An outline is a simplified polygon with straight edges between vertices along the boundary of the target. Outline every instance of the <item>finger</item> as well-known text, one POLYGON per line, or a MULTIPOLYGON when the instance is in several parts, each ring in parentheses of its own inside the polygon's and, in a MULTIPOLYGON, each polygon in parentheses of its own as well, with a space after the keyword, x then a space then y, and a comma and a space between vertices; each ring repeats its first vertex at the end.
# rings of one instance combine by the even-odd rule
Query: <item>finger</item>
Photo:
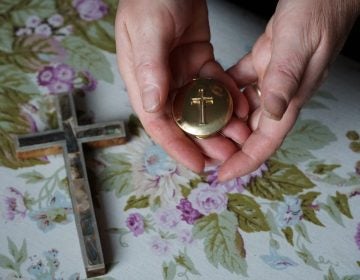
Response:
POLYGON ((227 70, 227 72, 234 80, 239 88, 241 88, 245 87, 245 86, 256 82, 258 78, 258 76, 253 65, 252 57, 252 53, 251 52, 247 54, 246 54, 243 58, 238 61, 239 62, 227 70))
POLYGON ((244 144, 241 151, 237 152, 220 167, 219 174, 219 179, 225 181, 236 177, 245 175, 255 170, 266 160, 272 155, 281 144, 285 136, 294 124, 298 114, 299 110, 297 106, 295 106, 294 102, 289 104, 289 108, 281 121, 276 121, 263 116, 260 117, 259 126, 249 137, 244 144))
POLYGON ((255 131, 258 127, 259 122, 262 114, 262 109, 263 108, 259 107, 253 112, 252 112, 250 117, 248 121, 248 125, 251 131, 255 131))
POLYGON ((154 113, 146 113, 140 117, 144 120, 143 123, 144 127, 149 134, 152 139, 158 144, 173 158, 188 168, 198 173, 204 170, 205 160, 201 150, 199 148, 192 140, 184 135, 184 134, 177 126, 170 117, 162 116, 157 116, 153 117, 154 113), (146 115, 151 115, 148 119, 146 115))
POLYGON ((292 28, 288 27, 283 27, 278 24, 273 26, 272 39, 271 59, 267 68, 260 86, 263 96, 264 107, 265 111, 269 117, 276 120, 280 120, 285 112, 291 99, 297 92, 301 84, 303 75, 306 69, 312 54, 312 48, 308 46, 304 37, 304 30, 301 29, 293 24, 292 28))
POLYGON ((238 149, 238 148, 233 142, 228 139, 225 138, 221 135, 215 135, 210 137, 202 139, 194 138, 194 141, 199 145, 201 149, 203 154, 204 154, 212 160, 223 162, 232 156, 238 149))
POLYGON ((214 60, 213 48, 211 44, 207 41, 201 42, 196 42, 189 44, 181 45, 171 52, 170 63, 172 71, 173 83, 173 88, 179 88, 183 86, 192 80, 199 75, 199 69, 208 62, 214 60))
POLYGON ((150 7, 149 12, 141 13, 142 19, 136 24, 127 24, 125 27, 128 34, 131 47, 134 71, 136 80, 139 86, 142 103, 145 111, 150 112, 155 112, 161 109, 165 103, 169 89, 169 81, 170 77, 168 59, 170 49, 170 45, 174 35, 174 25, 168 10, 159 8, 155 12, 150 7))
POLYGON ((246 97, 249 104, 249 111, 252 112, 254 111, 261 106, 260 92, 257 89, 255 85, 250 85, 245 88, 243 92, 244 96, 246 97))
POLYGON ((246 123, 238 119, 233 117, 221 132, 225 137, 229 138, 236 143, 241 146, 246 140, 249 136, 251 132, 249 128, 246 123))

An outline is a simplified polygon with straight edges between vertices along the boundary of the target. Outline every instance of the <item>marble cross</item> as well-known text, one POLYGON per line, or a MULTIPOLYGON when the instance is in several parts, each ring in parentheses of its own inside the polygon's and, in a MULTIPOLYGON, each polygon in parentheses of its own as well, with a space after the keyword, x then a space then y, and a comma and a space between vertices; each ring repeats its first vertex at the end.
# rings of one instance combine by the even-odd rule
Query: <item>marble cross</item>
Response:
POLYGON ((73 94, 61 94, 56 100, 56 107, 58 122, 58 129, 34 134, 16 137, 16 151, 18 158, 24 159, 34 157, 63 153, 75 219, 83 260, 88 278, 104 274, 106 270, 100 240, 87 174, 82 145, 84 143, 93 147, 105 147, 118 144, 123 144, 126 140, 124 123, 119 121, 102 124, 95 124, 79 126, 77 122, 75 103, 73 98, 73 94))

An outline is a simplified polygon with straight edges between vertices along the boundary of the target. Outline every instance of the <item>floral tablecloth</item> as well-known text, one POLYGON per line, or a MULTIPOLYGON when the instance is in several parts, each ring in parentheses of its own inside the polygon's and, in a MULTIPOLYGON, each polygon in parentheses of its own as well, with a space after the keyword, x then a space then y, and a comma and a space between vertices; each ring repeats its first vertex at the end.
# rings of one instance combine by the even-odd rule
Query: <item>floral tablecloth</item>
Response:
MULTIPOLYGON (((217 168, 210 165, 204 175, 194 174, 174 161, 146 135, 137 119, 132 113, 115 61, 114 31, 113 26, 117 0, 65 0, 59 1, 27 0, 1 0, 0 5, 0 260, 0 279, 86 279, 84 272, 62 155, 29 160, 19 160, 15 156, 12 136, 49 129, 56 126, 56 114, 52 101, 55 94, 72 90, 83 92, 81 99, 88 109, 80 112, 80 120, 98 122, 108 120, 122 119, 127 121, 130 141, 125 145, 99 150, 86 156, 88 165, 106 262, 108 266, 108 274, 97 279, 302 279, 350 280, 360 278, 360 66, 341 57, 334 64, 328 80, 303 110, 294 128, 276 154, 253 173, 224 184, 217 182, 217 168)), ((216 56, 224 67, 228 67, 249 50, 264 27, 264 22, 226 2, 209 0, 210 19, 216 56)))

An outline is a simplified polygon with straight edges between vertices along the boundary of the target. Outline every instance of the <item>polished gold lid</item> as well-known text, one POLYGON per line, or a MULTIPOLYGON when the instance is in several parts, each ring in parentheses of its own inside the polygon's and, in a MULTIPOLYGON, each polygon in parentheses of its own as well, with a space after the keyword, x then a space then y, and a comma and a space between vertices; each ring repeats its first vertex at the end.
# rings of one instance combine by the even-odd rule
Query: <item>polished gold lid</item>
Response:
POLYGON ((228 122, 232 116, 233 106, 231 95, 222 83, 216 80, 209 78, 199 78, 193 80, 178 91, 173 99, 172 110, 173 117, 178 126, 187 133, 195 136, 199 138, 205 138, 221 130, 228 122))

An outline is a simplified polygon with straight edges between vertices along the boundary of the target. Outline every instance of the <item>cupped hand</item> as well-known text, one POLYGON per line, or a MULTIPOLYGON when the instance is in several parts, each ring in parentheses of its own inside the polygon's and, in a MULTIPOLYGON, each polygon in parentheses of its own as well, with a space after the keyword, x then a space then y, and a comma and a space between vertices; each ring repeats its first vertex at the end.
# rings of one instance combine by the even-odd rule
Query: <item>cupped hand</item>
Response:
POLYGON ((119 5, 116 21, 116 37, 117 55, 119 68, 126 85, 132 107, 140 119, 145 129, 155 142, 162 146, 172 157, 194 171, 199 172, 203 170, 206 159, 225 160, 234 154, 249 135, 250 131, 246 123, 242 120, 248 115, 248 104, 246 99, 239 91, 235 83, 214 59, 213 50, 210 40, 210 35, 206 2, 202 0, 171 0, 155 1, 141 0, 122 0, 119 5), (171 116, 171 102, 170 93, 183 86, 197 76, 215 78, 225 84, 233 96, 235 108, 234 115, 230 122, 218 135, 202 140, 192 139, 184 134, 177 126, 171 116))
POLYGON ((354 0, 333 1, 329 0, 280 0, 273 16, 267 25, 265 32, 258 38, 251 52, 241 59, 238 63, 227 71, 233 77, 240 89, 246 87, 245 94, 248 98, 250 106, 250 117, 249 122, 252 132, 248 139, 244 143, 241 150, 235 154, 222 165, 219 171, 219 179, 225 180, 246 174, 254 170, 275 152, 296 121, 300 109, 324 79, 331 63, 342 47, 347 36, 360 10, 360 1, 354 0), (260 90, 261 95, 252 86, 248 86, 255 83, 260 90))

